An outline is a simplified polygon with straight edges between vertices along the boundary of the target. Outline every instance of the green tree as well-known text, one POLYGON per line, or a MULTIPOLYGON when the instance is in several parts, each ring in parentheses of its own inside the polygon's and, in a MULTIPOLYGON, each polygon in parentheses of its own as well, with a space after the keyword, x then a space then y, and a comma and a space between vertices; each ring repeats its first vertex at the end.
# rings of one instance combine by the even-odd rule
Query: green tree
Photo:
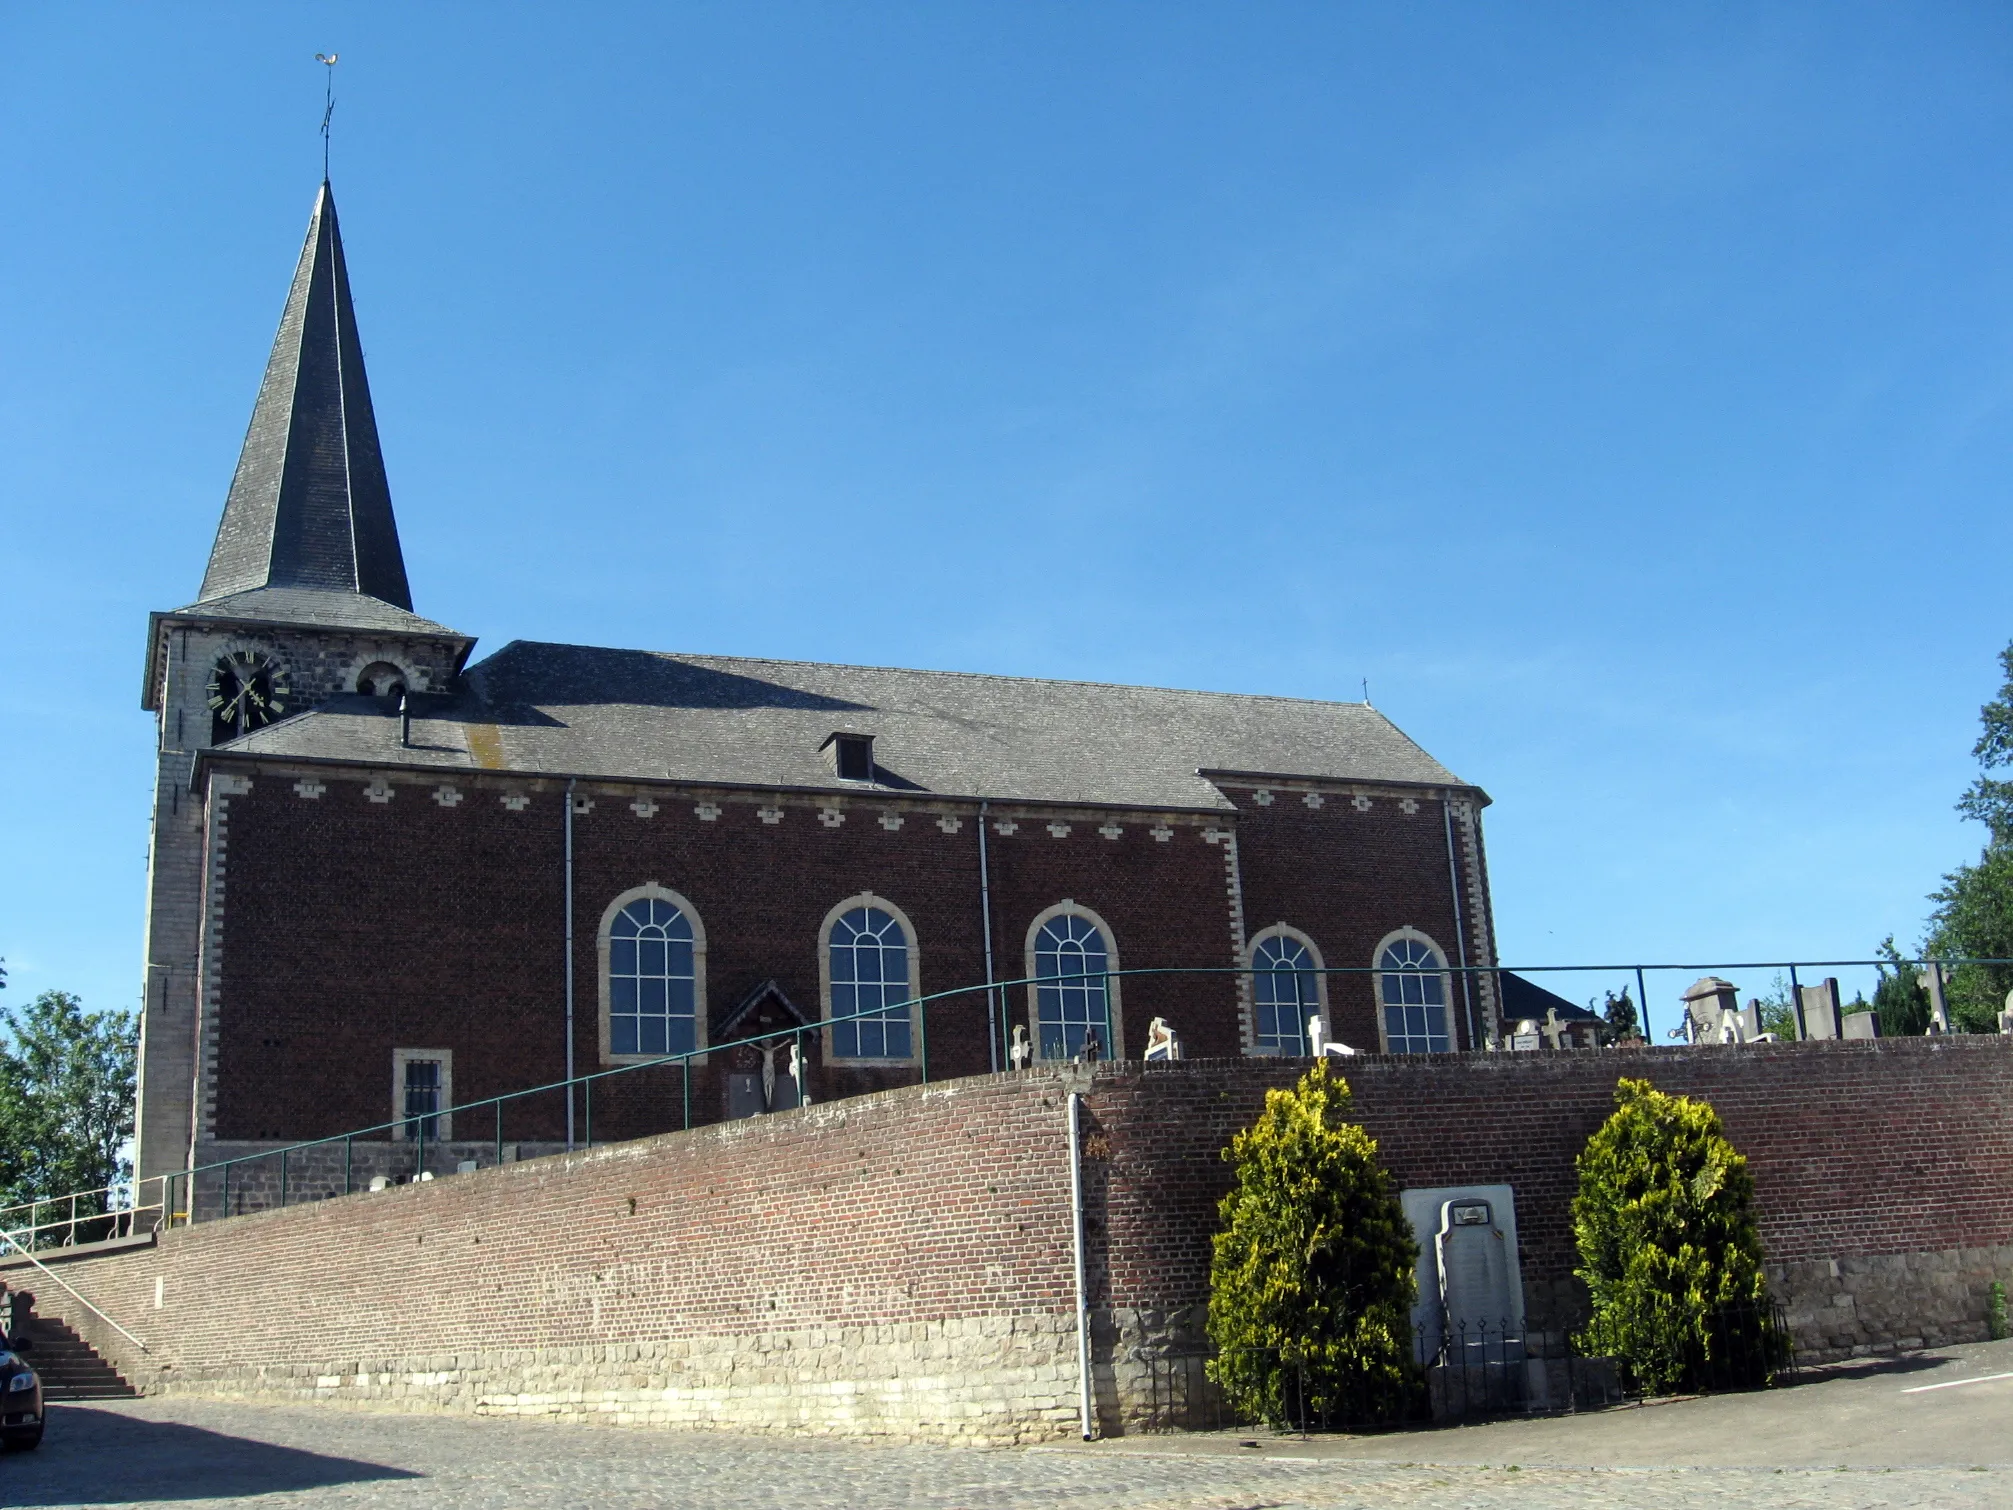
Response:
MULTIPOLYGON (((1986 847, 1976 865, 1959 867, 1930 898, 1935 903, 1924 951, 1932 957, 2013 958, 2013 842, 1996 842, 1986 847)), ((2013 968, 1997 965, 1959 965, 1945 968, 1947 1003, 1954 1029, 1976 1032, 1997 1032, 1997 1018, 2013 985, 2013 968)))
POLYGON ((1995 778, 1991 772, 2013 766, 2013 643, 1999 655, 2004 681, 1998 698, 1981 708, 1981 734, 1972 751, 1982 771, 1959 801, 1959 811, 1986 825, 1994 846, 2013 845, 2013 781, 1995 778))
POLYGON ((1778 1041, 1796 1041, 1799 1037, 1789 980, 1778 972, 1772 979, 1769 990, 1754 999, 1759 1008, 1759 1020, 1763 1031, 1774 1035, 1778 1041))
POLYGON ((1588 1005, 1590 1009, 1598 1010, 1603 1020, 1602 1035, 1608 1043, 1642 1037, 1639 1015, 1628 989, 1624 987, 1620 994, 1610 990, 1605 993, 1605 1002, 1597 1009, 1590 998, 1588 1005))
POLYGON ((1929 995, 1917 982, 1918 966, 1904 959, 1891 933, 1878 947, 1878 952, 1888 963, 1879 966, 1873 1006, 1879 1017, 1883 1036, 1921 1036, 1927 1029, 1932 1015, 1929 995))
POLYGON ((1574 1232, 1593 1312, 1579 1345, 1591 1353, 1617 1358, 1644 1388, 1657 1392, 1766 1382, 1781 1361, 1783 1344, 1772 1324, 1750 1174, 1709 1103, 1659 1093, 1648 1081, 1624 1079, 1616 1087, 1617 1110, 1590 1139, 1578 1158, 1579 1189, 1573 1205, 1574 1232))
POLYGON ((0 1156, 0 1178, 7 1180, 6 1203, 107 1186, 130 1174, 121 1152, 132 1134, 137 1044, 135 1015, 125 1012, 85 1012, 77 996, 49 990, 23 1008, 0 1009, 8 1040, 0 1049, 0 1128, 7 1153, 0 1156))
MULTIPOLYGON (((1981 708, 1981 733, 1973 751, 1981 772, 1957 804, 1960 811, 1987 826, 1989 838, 1976 865, 1961 866, 1944 877, 1944 885, 1930 897, 1934 907, 1923 949, 1932 957, 2013 958, 2013 782, 1992 774, 2013 766, 2013 644, 1998 657, 2005 679, 1997 699, 1981 708)), ((2013 968, 2002 966, 1956 966, 1947 973, 1946 996, 1954 1028, 1992 1033, 2013 985, 2013 968)))
POLYGON ((1410 1310, 1415 1297, 1418 1250, 1391 1176, 1379 1163, 1375 1141, 1351 1118, 1349 1087, 1323 1063, 1310 1070, 1292 1091, 1271 1090, 1257 1123, 1236 1135, 1223 1156, 1236 1168, 1236 1184, 1219 1206, 1221 1229, 1214 1238, 1208 1330, 1219 1351, 1209 1368, 1234 1410, 1277 1423, 1298 1419, 1360 1421, 1404 1419, 1419 1413, 1425 1401, 1423 1375, 1413 1357, 1410 1310))

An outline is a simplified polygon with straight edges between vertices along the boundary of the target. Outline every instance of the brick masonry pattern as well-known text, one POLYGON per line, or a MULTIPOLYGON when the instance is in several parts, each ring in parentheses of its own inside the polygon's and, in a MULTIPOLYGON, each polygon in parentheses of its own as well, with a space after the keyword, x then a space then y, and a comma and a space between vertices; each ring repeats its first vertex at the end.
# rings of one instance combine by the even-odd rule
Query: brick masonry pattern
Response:
MULTIPOLYGON (((1228 1184, 1220 1147, 1299 1066, 1246 1060, 1031 1071, 903 1090, 173 1231, 156 1246, 72 1260, 64 1276, 154 1346, 144 1358, 59 1294, 44 1299, 148 1389, 372 1400, 419 1407, 998 1441, 1067 1433, 1074 1376, 1065 1099, 1072 1084, 1087 1090, 1086 1219, 1103 1420, 1114 1429, 1141 1410, 1140 1345, 1198 1325, 1216 1202, 1228 1184)), ((1346 1066, 1361 1117, 1402 1186, 1509 1182, 1516 1190, 1527 1289, 1536 1297, 1568 1292, 1573 1155, 1607 1112, 1618 1072, 1712 1101, 1754 1170, 1775 1280, 1808 1354, 1982 1335, 1983 1285, 2013 1275, 2013 1042, 1947 1039, 1698 1050, 1357 1060, 1346 1066)))

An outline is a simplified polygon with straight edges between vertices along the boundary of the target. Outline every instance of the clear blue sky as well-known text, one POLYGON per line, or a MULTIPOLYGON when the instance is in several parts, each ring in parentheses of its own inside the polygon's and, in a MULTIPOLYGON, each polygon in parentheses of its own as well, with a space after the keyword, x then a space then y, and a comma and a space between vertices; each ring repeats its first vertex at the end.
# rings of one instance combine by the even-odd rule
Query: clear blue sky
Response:
POLYGON ((0 614, 0 938, 16 1001, 53 985, 126 1006, 138 987, 152 725, 138 706, 146 613, 194 597, 320 172, 321 49, 341 51, 333 171, 416 606, 497 648, 513 637, 1250 690, 1375 702, 1462 776, 1485 787, 1499 935, 1509 962, 1864 956, 1884 933, 1917 938, 1930 888, 1981 841, 1951 810, 2012 621, 2005 477, 2013 426, 2013 14, 2000 6, 991 5, 11 6, 0 19, 0 614))

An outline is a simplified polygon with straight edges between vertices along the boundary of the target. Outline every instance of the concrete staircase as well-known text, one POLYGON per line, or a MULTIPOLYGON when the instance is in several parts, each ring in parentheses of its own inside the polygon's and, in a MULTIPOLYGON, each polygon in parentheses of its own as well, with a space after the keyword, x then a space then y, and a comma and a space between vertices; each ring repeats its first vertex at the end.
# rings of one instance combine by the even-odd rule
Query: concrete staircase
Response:
POLYGON ((27 1334, 34 1344, 33 1349, 22 1355, 42 1379, 45 1400, 57 1402, 133 1398, 138 1392, 68 1326, 60 1320, 37 1315, 32 1319, 27 1334))

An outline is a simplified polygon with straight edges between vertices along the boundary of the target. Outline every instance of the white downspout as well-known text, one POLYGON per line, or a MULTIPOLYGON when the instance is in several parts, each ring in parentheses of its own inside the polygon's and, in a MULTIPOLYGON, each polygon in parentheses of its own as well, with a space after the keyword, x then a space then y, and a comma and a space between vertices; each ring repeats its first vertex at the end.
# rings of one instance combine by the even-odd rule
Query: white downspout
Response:
POLYGON ((1084 1237, 1084 1211, 1081 1168, 1080 1115, 1081 1094, 1072 1090, 1068 1096, 1068 1132, 1070 1149, 1071 1202, 1074 1256, 1074 1274, 1079 1382, 1080 1427, 1082 1440, 1093 1440, 1091 1352, 1084 1237))

